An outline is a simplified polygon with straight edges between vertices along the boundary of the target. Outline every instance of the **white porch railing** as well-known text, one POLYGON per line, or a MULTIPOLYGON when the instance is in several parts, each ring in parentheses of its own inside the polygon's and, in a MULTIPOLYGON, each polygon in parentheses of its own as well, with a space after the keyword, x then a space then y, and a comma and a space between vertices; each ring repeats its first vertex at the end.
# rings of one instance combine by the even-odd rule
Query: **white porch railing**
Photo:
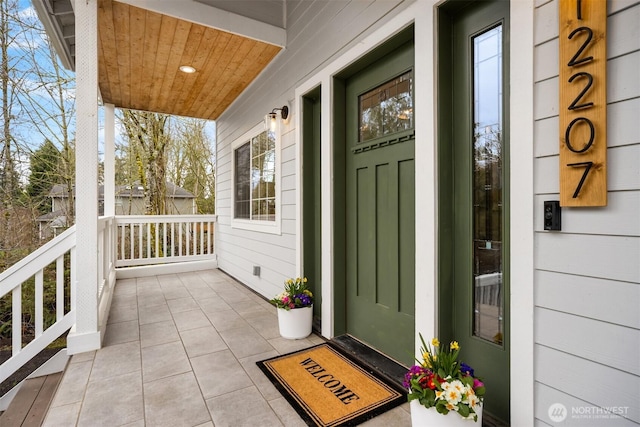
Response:
MULTIPOLYGON (((0 382, 5 380, 33 357, 72 327, 75 321, 75 306, 74 302, 75 288, 76 233, 74 227, 72 227, 19 262, 0 274, 0 299, 11 293, 11 302, 12 318, 11 322, 12 344, 12 356, 0 366, 0 382), (23 307, 23 293, 33 293, 34 331, 34 338, 23 347, 24 330, 23 313, 32 307, 23 307), (55 278, 54 286, 48 283, 47 287, 55 286, 55 322, 49 319, 45 322, 44 292, 45 288, 45 276, 49 279, 55 278), (65 309, 65 301, 69 301, 69 305, 65 309)), ((46 282, 51 283, 53 279, 46 282)))
POLYGON ((115 216, 116 235, 114 240, 116 244, 116 257, 115 264, 116 268, 181 262, 210 260, 215 259, 213 234, 216 215, 210 215, 133 216, 115 216))
MULTIPOLYGON (((116 277, 136 277, 145 275, 215 268, 214 235, 216 215, 175 215, 171 216, 127 216, 101 217, 98 222, 98 255, 99 259, 97 285, 98 307, 98 327, 103 331, 106 325, 116 277)), ((76 230, 73 226, 4 272, 0 276, 0 299, 12 293, 12 357, 0 365, 0 383, 8 377, 75 324, 76 248, 76 230), (23 347, 24 332, 23 327, 23 291, 33 293, 35 318, 34 334, 35 338, 23 347), (53 287, 55 281, 55 321, 45 319, 44 297, 45 277, 49 278, 47 287, 53 287), (65 300, 69 304, 65 310, 65 300)))

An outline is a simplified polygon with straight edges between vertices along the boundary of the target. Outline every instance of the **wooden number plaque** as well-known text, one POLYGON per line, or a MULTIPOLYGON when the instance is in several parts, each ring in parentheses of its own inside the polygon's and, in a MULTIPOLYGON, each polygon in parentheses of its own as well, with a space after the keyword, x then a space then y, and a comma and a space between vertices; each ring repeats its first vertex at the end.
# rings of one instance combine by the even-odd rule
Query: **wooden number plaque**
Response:
POLYGON ((585 207, 590 206, 607 206, 606 125, 606 0, 559 0, 559 103, 560 202, 561 206, 585 207))

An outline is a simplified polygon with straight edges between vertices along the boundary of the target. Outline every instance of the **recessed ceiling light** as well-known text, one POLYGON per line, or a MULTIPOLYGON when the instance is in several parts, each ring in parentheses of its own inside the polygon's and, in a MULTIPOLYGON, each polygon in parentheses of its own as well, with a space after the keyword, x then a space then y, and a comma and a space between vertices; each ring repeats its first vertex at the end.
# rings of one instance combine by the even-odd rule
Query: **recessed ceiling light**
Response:
POLYGON ((179 67, 180 71, 190 74, 196 72, 196 69, 194 67, 186 65, 184 65, 179 67))

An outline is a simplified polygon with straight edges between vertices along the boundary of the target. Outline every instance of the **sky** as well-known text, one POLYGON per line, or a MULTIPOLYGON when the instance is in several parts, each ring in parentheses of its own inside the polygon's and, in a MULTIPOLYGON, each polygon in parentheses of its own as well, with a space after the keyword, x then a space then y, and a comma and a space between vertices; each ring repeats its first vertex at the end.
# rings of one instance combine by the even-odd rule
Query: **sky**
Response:
MULTIPOLYGON (((60 127, 55 120, 43 118, 46 116, 59 111, 48 90, 54 89, 56 85, 43 85, 38 79, 34 71, 38 69, 42 74, 51 73, 54 69, 52 60, 48 55, 47 42, 43 33, 35 31, 30 31, 15 37, 9 49, 9 56, 13 58, 12 64, 19 75, 21 87, 24 93, 28 93, 30 100, 19 94, 13 110, 12 130, 21 149, 19 166, 23 176, 28 175, 28 154, 37 148, 47 139, 51 140, 58 148, 62 147, 60 127), (25 55, 34 54, 35 62, 25 60, 25 55)), ((65 108, 74 112, 75 100, 75 90, 74 73, 63 68, 56 56, 62 75, 70 80, 70 84, 64 87, 65 108)), ((41 27, 37 14, 30 0, 18 0, 18 15, 21 20, 25 20, 41 27)), ((100 107, 98 120, 99 128, 98 140, 99 144, 99 160, 103 161, 104 145, 104 110, 100 107)), ((215 123, 211 121, 207 124, 205 131, 210 141, 215 142, 215 123)), ((123 143, 123 130, 116 118, 116 143, 123 143)), ((75 118, 71 113, 69 130, 72 139, 75 131, 75 118)))

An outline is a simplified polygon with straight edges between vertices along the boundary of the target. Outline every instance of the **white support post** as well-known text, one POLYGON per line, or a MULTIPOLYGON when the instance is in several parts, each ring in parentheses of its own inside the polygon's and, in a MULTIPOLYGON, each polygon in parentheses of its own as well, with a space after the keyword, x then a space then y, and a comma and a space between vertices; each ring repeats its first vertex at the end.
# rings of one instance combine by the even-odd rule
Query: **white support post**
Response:
POLYGON ((76 289, 76 322, 68 337, 67 343, 69 355, 97 349, 101 347, 101 335, 98 322, 98 191, 98 66, 97 43, 97 0, 75 1, 76 56, 76 211, 77 261, 75 265, 76 289))
POLYGON ((111 217, 115 215, 115 108, 113 104, 104 104, 105 123, 104 134, 105 138, 104 143, 104 216, 111 217))

